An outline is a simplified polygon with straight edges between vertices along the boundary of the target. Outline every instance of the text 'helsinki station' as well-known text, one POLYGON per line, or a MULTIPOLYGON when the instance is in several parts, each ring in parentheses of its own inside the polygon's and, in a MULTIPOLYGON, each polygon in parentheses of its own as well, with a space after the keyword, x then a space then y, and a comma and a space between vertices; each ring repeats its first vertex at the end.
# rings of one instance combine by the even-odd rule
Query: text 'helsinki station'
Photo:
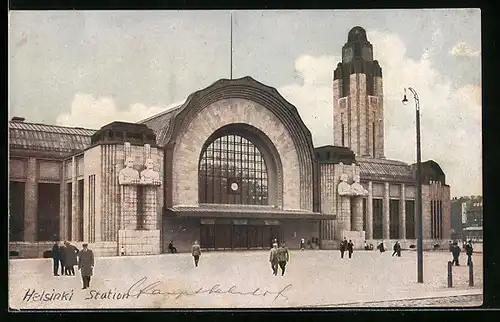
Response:
MULTIPOLYGON (((29 123, 17 116, 9 122, 10 146, 10 244, 10 250, 22 257, 40 257, 55 240, 68 240, 77 245, 84 241, 100 256, 114 256, 123 247, 127 256, 165 253, 171 239, 179 251, 188 251, 194 240, 199 240, 203 249, 268 249, 274 239, 285 242, 290 249, 298 248, 302 237, 314 248, 336 249, 343 238, 351 239, 359 249, 365 242, 376 244, 381 241, 399 240, 404 248, 416 244, 416 166, 384 158, 384 117, 382 69, 373 57, 373 49, 363 28, 355 27, 350 31, 333 79, 334 145, 314 147, 309 129, 305 126, 296 109, 274 89, 248 77, 231 80, 223 79, 190 95, 182 105, 136 123, 114 122, 96 130, 29 123)), ((428 160, 422 164, 423 240, 425 248, 448 241, 451 233, 450 187, 445 183, 445 175, 437 163, 428 160)))

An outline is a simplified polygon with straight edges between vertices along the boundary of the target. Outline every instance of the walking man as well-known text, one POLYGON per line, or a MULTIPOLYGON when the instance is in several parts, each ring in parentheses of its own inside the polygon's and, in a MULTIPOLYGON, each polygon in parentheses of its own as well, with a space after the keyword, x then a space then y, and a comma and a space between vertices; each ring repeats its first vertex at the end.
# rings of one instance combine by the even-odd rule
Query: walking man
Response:
POLYGON ((352 240, 349 240, 348 244, 347 245, 347 249, 349 257, 350 258, 352 257, 353 249, 354 246, 352 240))
POLYGON ((305 247, 305 240, 303 237, 300 242, 300 250, 303 251, 304 251, 305 247))
POLYGON ((452 251, 453 259, 452 263, 456 265, 456 266, 460 266, 459 263, 459 256, 461 251, 459 246, 458 246, 457 242, 454 242, 453 244, 452 251))
POLYGON ((192 247, 192 256, 194 257, 195 267, 198 267, 199 258, 201 254, 201 250, 200 245, 199 245, 197 240, 196 239, 192 247))
POLYGON ((270 261, 273 273, 276 277, 278 269, 278 249, 277 244, 273 244, 273 248, 271 248, 269 261, 270 261))
POLYGON ((348 242, 347 241, 345 236, 344 239, 341 243, 340 246, 341 257, 343 260, 344 256, 344 253, 346 250, 348 242))
POLYGON ((393 248, 393 252, 391 256, 398 255, 396 256, 401 257, 401 247, 398 241, 397 241, 394 246, 393 248))
POLYGON ((467 256, 467 266, 470 266, 472 262, 472 258, 473 250, 472 242, 473 241, 469 240, 465 247, 466 252, 467 256))
POLYGON ((90 287, 90 281, 93 274, 93 270, 95 262, 94 261, 94 255, 92 250, 88 249, 88 245, 89 244, 85 243, 82 245, 83 249, 78 254, 79 261, 78 259, 78 269, 81 270, 81 273, 83 284, 82 290, 90 287))
POLYGON ((282 242, 281 246, 277 251, 277 253, 278 263, 280 267, 282 272, 282 277, 284 274, 286 265, 289 260, 289 254, 288 250, 285 246, 285 244, 286 243, 282 242))
POLYGON ((59 276, 58 272, 60 259, 60 255, 58 242, 55 242, 52 248, 53 269, 53 275, 55 276, 59 276))

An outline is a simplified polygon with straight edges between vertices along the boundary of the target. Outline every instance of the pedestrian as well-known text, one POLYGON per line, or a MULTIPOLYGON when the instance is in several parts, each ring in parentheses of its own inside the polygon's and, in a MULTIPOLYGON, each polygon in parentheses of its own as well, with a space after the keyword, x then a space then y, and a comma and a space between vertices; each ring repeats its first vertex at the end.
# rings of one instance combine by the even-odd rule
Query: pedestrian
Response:
POLYGON ((276 242, 274 245, 273 243, 273 248, 271 248, 269 260, 271 264, 271 266, 273 273, 276 277, 278 269, 278 248, 276 242))
POLYGON ((378 248, 380 252, 381 253, 385 252, 385 249, 383 241, 377 246, 377 250, 378 248))
POLYGON ((395 243, 393 248, 393 252, 391 256, 398 255, 396 256, 401 257, 401 247, 399 243, 399 241, 395 241, 397 242, 395 243))
POLYGON ((467 260, 467 266, 470 266, 472 263, 472 259, 473 249, 472 242, 470 239, 469 241, 466 245, 465 250, 466 248, 467 260))
POLYGON ((75 274, 74 266, 77 265, 77 257, 79 252, 78 248, 66 241, 65 242, 65 271, 66 275, 70 275, 74 276, 75 274))
POLYGON ((345 236, 344 239, 341 243, 340 246, 341 257, 343 260, 344 256, 344 253, 346 250, 348 242, 347 241, 345 236))
POLYGON ((365 250, 369 250, 369 247, 365 239, 364 244, 364 248, 365 250))
POLYGON ((121 257, 122 256, 126 255, 125 254, 125 250, 123 246, 122 246, 120 250, 121 257))
POLYGON ((459 261, 459 257, 461 250, 457 243, 458 242, 454 242, 453 244, 452 253, 453 259, 452 264, 455 264, 456 266, 460 266, 459 261))
POLYGON ((52 249, 53 268, 53 275, 55 276, 59 276, 58 272, 59 268, 60 258, 59 246, 57 241, 56 241, 53 246, 52 249))
POLYGON ((174 248, 173 241, 171 240, 168 246, 169 252, 172 253, 177 253, 177 250, 175 246, 174 248))
POLYGON ((277 246, 278 242, 277 244, 277 239, 275 238, 272 239, 271 248, 275 247, 274 246, 275 243, 277 246))
POLYGON ((283 243, 282 241, 281 246, 277 251, 277 253, 278 263, 280 267, 282 272, 282 277, 284 274, 286 265, 289 260, 289 253, 287 248, 286 247, 284 241, 283 243))
POLYGON ((197 240, 196 239, 192 247, 192 255, 194 259, 195 265, 195 267, 198 267, 199 259, 199 258, 201 254, 201 249, 199 244, 197 240))
POLYGON ((354 244, 353 244, 352 240, 349 240, 348 244, 347 245, 347 249, 349 256, 350 259, 352 256, 354 244))
POLYGON ((300 242, 300 250, 303 251, 304 251, 305 247, 305 240, 303 237, 300 242))
POLYGON ((81 273, 83 284, 82 290, 90 287, 90 281, 93 274, 93 269, 95 264, 94 259, 94 255, 92 250, 88 249, 88 244, 83 242, 83 248, 78 254, 78 269, 81 270, 81 273))
POLYGON ((66 273, 66 262, 65 257, 66 259, 66 254, 65 247, 63 243, 61 243, 59 247, 59 257, 61 269, 61 275, 63 275, 63 277, 66 273))

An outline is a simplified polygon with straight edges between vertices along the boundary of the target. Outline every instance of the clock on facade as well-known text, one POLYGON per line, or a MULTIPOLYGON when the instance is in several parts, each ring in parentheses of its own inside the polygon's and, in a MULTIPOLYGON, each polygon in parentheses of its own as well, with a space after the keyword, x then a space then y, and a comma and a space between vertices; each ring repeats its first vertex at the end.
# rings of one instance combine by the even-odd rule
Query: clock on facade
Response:
POLYGON ((239 185, 235 182, 234 181, 231 185, 231 190, 233 191, 237 191, 239 187, 239 185))
POLYGON ((344 50, 343 61, 343 62, 347 63, 352 61, 353 55, 353 48, 351 47, 349 47, 344 50))

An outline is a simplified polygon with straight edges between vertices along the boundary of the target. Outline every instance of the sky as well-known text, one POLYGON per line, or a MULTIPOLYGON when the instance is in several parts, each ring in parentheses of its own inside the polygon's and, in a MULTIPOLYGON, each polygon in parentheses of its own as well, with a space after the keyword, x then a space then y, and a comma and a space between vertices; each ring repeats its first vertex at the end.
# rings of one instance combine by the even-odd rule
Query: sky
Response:
POLYGON ((190 93, 205 88, 220 79, 230 77, 230 53, 233 52, 233 78, 248 76, 277 89, 283 97, 295 106, 311 132, 315 146, 333 144, 332 95, 332 73, 341 58, 341 49, 352 26, 362 26, 374 48, 374 59, 379 60, 383 73, 384 88, 385 158, 414 163, 416 159, 414 100, 406 106, 401 104, 404 87, 412 87, 418 92, 421 108, 422 160, 433 160, 439 163, 445 173, 453 197, 482 194, 481 67, 481 22, 479 9, 399 10, 243 11, 233 11, 233 47, 230 41, 230 11, 9 11, 9 95, 8 102, 9 116, 25 117, 26 121, 97 129, 114 120, 135 122, 182 103, 190 93))

